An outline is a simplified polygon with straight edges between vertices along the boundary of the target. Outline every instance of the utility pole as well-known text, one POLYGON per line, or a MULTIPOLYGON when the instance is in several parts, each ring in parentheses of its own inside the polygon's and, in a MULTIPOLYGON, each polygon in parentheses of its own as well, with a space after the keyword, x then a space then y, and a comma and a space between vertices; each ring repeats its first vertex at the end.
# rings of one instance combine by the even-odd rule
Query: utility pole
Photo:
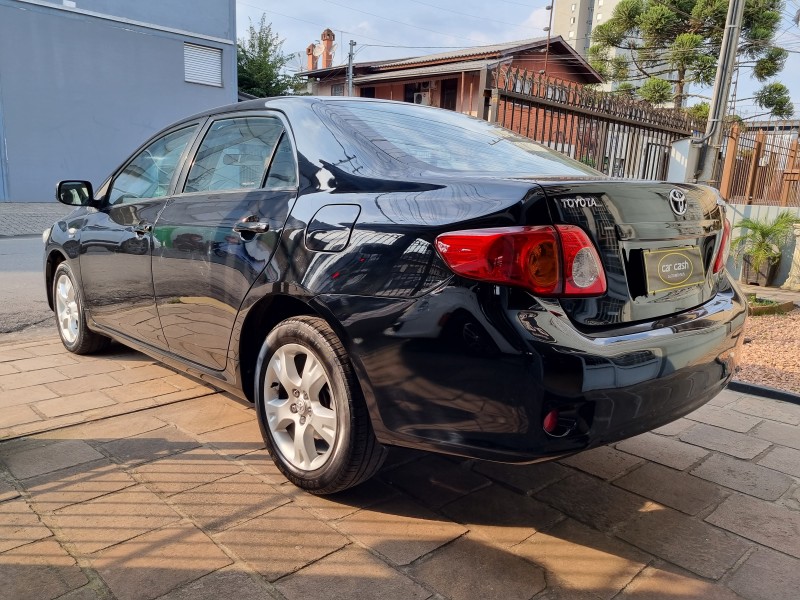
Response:
POLYGON ((350 39, 349 46, 348 62, 347 79, 347 95, 351 97, 353 96, 353 71, 354 49, 356 42, 350 39))
POLYGON ((717 159, 722 143, 723 123, 729 96, 732 76, 736 63, 739 36, 743 19, 745 0, 731 0, 729 4, 720 55, 720 62, 716 75, 713 95, 711 103, 706 132, 702 139, 692 141, 697 145, 702 144, 697 167, 697 181, 713 185, 714 172, 717 159))
POLYGON ((555 6, 555 0, 551 0, 553 1, 549 5, 545 7, 548 12, 549 10, 549 21, 548 26, 546 29, 547 34, 547 38, 545 54, 544 68, 538 72, 546 76, 547 71, 549 54, 553 14, 555 6))

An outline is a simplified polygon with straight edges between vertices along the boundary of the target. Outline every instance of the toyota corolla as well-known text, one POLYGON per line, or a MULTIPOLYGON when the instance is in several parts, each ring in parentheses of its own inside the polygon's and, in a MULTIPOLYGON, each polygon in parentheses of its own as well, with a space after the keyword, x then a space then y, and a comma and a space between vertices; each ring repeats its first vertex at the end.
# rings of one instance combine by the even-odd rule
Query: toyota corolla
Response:
POLYGON ((556 458, 644 432, 691 412, 723 389, 734 372, 746 314, 745 303, 725 270, 730 231, 723 202, 715 190, 697 185, 615 180, 493 124, 449 111, 403 103, 345 98, 292 97, 250 101, 188 118, 153 136, 95 190, 88 181, 62 181, 56 198, 76 209, 45 233, 45 279, 61 340, 69 351, 81 354, 100 351, 112 338, 254 403, 266 445, 279 468, 294 484, 320 495, 359 484, 378 471, 388 446, 402 446, 502 462, 530 462, 556 458))

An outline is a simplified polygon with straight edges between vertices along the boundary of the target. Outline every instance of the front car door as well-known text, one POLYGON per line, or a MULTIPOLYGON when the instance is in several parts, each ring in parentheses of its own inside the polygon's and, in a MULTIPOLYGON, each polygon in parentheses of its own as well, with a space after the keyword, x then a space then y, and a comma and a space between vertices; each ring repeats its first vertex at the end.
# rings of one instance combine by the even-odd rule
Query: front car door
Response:
POLYGON ((297 193, 297 170, 291 136, 278 115, 250 113, 235 115, 220 115, 208 123, 181 178, 182 193, 176 194, 161 213, 153 235, 159 242, 154 250, 153 277, 158 311, 170 352, 206 367, 222 371, 226 366, 228 347, 236 315, 248 291, 271 258, 297 193))
POLYGON ((80 233, 80 266, 84 300, 93 321, 102 327, 160 348, 166 348, 155 304, 151 270, 151 254, 154 242, 152 229, 171 192, 181 159, 198 129, 198 122, 178 127, 158 137, 133 156, 125 166, 112 178, 102 199, 101 207, 88 215, 80 233))

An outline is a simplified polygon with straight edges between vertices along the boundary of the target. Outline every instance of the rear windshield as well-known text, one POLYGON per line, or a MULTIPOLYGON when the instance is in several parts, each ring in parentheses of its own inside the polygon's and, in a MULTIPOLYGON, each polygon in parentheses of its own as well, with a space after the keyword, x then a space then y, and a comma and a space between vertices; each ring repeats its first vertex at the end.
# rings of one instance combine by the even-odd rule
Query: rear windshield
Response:
POLYGON ((543 176, 597 176, 597 172, 582 164, 501 127, 487 122, 451 111, 418 106, 413 104, 348 101, 326 102, 322 110, 332 117, 345 134, 355 136, 371 150, 389 159, 427 170, 480 175, 500 175, 508 177, 543 176))

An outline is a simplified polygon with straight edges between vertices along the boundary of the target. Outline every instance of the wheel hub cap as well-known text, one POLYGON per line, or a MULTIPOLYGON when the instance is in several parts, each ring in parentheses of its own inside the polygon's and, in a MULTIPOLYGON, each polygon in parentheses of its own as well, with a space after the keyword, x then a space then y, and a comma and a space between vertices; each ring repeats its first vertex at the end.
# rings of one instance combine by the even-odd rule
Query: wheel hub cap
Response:
POLYGON ((297 409, 296 411, 298 415, 305 416, 310 416, 312 413, 311 404, 302 399, 299 399, 296 404, 297 409))

